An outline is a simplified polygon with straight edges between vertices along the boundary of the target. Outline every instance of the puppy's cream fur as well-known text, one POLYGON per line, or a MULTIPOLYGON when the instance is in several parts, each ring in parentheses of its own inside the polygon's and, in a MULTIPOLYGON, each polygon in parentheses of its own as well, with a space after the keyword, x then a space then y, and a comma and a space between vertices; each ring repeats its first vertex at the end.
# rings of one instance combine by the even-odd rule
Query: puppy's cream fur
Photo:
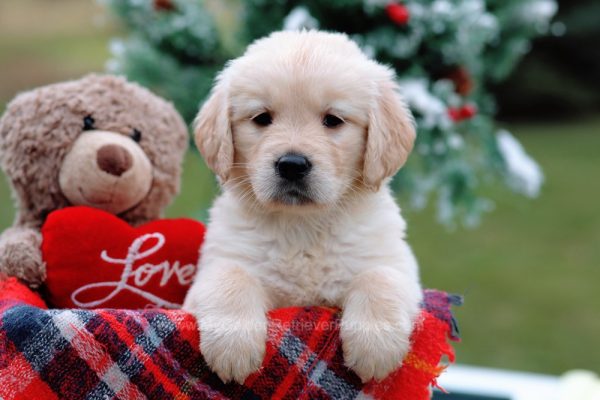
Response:
POLYGON ((386 182, 403 164, 411 151, 415 135, 412 119, 400 98, 391 70, 369 59, 344 35, 313 31, 276 33, 251 45, 243 56, 231 62, 220 75, 210 97, 201 110, 195 124, 196 142, 208 165, 219 177, 224 192, 213 205, 198 274, 183 307, 197 317, 201 330, 201 350, 209 366, 225 381, 233 379, 240 382, 261 366, 267 337, 266 311, 272 308, 297 305, 327 305, 343 307, 341 331, 345 361, 364 381, 383 378, 400 365, 409 347, 409 337, 419 310, 421 295, 417 264, 410 248, 405 241, 405 224, 386 182), (312 162, 312 168, 306 179, 306 196, 311 200, 300 204, 277 197, 282 188, 273 164, 282 156, 290 152, 303 154, 312 162), (338 116, 344 123, 334 128, 324 126, 325 115, 338 116), (270 113, 273 122, 267 126, 258 124, 252 119, 264 112, 270 113))

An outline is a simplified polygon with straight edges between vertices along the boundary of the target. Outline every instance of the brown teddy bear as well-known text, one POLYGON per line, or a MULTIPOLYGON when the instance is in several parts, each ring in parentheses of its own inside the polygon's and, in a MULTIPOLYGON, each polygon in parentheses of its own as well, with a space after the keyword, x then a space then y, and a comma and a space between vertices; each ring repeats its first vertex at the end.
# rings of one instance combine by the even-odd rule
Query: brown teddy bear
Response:
POLYGON ((11 184, 17 208, 14 224, 0 235, 0 274, 18 277, 33 287, 38 287, 45 280, 46 271, 40 248, 42 240, 40 230, 50 212, 72 205, 85 205, 108 211, 134 226, 159 218, 179 189, 181 166, 188 142, 187 126, 172 105, 149 91, 120 77, 91 75, 78 80, 49 85, 18 95, 8 106, 0 122, 0 165, 11 184))

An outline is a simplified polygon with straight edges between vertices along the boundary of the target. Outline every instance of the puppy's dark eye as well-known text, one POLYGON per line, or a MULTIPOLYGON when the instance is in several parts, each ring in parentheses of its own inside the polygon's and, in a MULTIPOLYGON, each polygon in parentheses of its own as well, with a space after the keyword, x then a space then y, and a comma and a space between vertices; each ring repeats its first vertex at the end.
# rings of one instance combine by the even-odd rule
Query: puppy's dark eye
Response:
POLYGON ((338 117, 335 116, 331 114, 326 114, 323 120, 323 125, 328 128, 334 128, 344 123, 344 121, 338 117))
POLYGON ((94 129, 95 120, 94 119, 91 115, 87 115, 89 116, 84 117, 83 122, 83 130, 85 131, 94 129))
POLYGON ((139 130, 134 128, 131 134, 130 133, 130 138, 134 141, 138 143, 140 142, 142 138, 142 134, 139 130))
POLYGON ((272 122, 272 117, 270 113, 268 112, 263 112, 252 119, 253 122, 258 125, 264 127, 270 125, 272 122))

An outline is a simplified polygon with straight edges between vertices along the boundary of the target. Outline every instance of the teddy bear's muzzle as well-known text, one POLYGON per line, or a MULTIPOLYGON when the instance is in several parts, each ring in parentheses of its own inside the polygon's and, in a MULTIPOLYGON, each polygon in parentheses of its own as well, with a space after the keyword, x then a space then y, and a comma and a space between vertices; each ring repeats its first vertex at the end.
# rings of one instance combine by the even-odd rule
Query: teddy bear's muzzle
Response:
POLYGON ((70 151, 65 157, 59 175, 59 182, 62 192, 72 205, 85 205, 99 208, 114 214, 120 214, 138 205, 148 194, 151 188, 154 174, 152 164, 141 146, 129 137, 116 132, 96 130, 90 130, 83 133, 74 143, 70 151))

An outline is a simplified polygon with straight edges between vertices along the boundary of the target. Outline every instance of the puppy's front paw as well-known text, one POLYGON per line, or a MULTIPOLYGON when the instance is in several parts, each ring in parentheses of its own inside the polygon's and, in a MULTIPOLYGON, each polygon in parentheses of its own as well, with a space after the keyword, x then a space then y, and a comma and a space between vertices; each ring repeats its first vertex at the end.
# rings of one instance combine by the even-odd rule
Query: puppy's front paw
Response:
POLYGON ((394 321, 344 318, 342 319, 341 336, 345 365, 356 373, 364 383, 374 378, 378 381, 383 379, 400 366, 410 347, 410 336, 411 330, 406 328, 406 324, 400 324, 394 321))
POLYGON ((260 368, 264 358, 267 336, 267 322, 266 317, 251 320, 247 318, 200 318, 200 342, 201 352, 209 368, 218 375, 224 383, 234 380, 242 385, 247 377, 260 368))

